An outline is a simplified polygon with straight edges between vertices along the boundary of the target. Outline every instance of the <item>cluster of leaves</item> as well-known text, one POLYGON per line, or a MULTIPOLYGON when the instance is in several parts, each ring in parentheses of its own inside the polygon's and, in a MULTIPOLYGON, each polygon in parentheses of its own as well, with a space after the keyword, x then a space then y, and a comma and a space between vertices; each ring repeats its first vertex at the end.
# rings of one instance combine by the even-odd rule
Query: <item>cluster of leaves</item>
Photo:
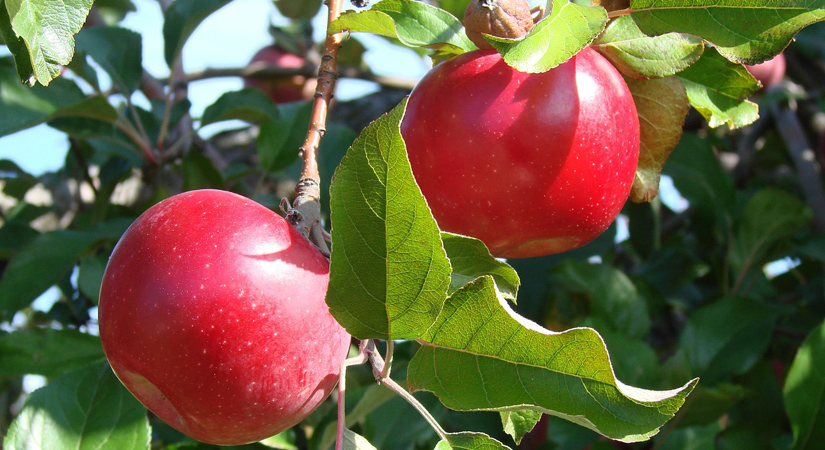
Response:
MULTIPOLYGON (((798 30, 825 17, 825 5, 785 0, 782 8, 750 1, 605 1, 602 8, 550 0, 546 16, 523 41, 489 39, 509 63, 525 71, 548 71, 591 43, 624 73, 647 124, 643 162, 633 194, 638 201, 654 198, 662 166, 690 206, 679 212, 658 200, 626 206, 630 237, 617 245, 615 226, 590 246, 563 255, 504 263, 493 259, 477 240, 440 233, 415 185, 398 130, 403 104, 359 134, 343 126, 329 125, 320 154, 326 180, 337 167, 327 200, 333 225, 332 275, 328 300, 332 313, 356 338, 396 341, 393 378, 405 379, 420 400, 451 432, 443 443, 419 415, 375 381, 365 367, 349 371, 347 421, 351 448, 503 448, 508 434, 518 441, 537 423, 543 424, 521 445, 525 448, 598 448, 612 445, 601 436, 632 442, 649 438, 665 426, 652 443, 624 444, 629 447, 684 448, 811 448, 822 440, 825 366, 824 243, 816 214, 787 137, 762 124, 759 134, 767 143, 750 159, 733 150, 753 143, 750 133, 713 129, 718 126, 743 127, 757 120, 757 105, 746 99, 759 87, 740 63, 766 60, 785 48, 798 30), (689 104, 708 121, 682 136, 682 124, 689 104), (768 262, 791 258, 793 269, 770 278, 763 269, 768 262), (736 171, 720 163, 740 156, 736 171)), ((9 161, 1 161, 6 203, 1 229, 0 330, 0 429, 5 433, 4 448, 149 448, 204 448, 148 416, 105 366, 93 317, 102 272, 112 246, 134 217, 149 205, 179 190, 210 187, 234 190, 274 207, 288 191, 280 186, 297 176, 296 155, 310 111, 307 104, 276 105, 256 90, 227 93, 196 119, 189 116, 189 103, 171 89, 145 109, 132 103, 130 96, 143 86, 140 36, 115 25, 133 6, 129 0, 95 2, 108 26, 83 27, 91 1, 67 1, 59 14, 40 14, 50 1, 0 1, 0 32, 13 57, 0 60, 0 136, 44 123, 71 136, 64 169, 35 178, 9 161), (230 119, 247 120, 257 131, 251 148, 230 148, 198 138, 199 127, 230 119), (23 375, 43 375, 50 383, 22 400, 23 375), (45 311, 32 304, 51 285, 60 288, 60 299, 45 311), (103 87, 90 59, 112 79, 112 87, 103 87), (55 78, 66 63, 76 79, 55 78), (61 30, 56 40, 43 39, 48 29, 61 30)), ((382 0, 368 10, 344 14, 332 28, 374 33, 401 45, 433 49, 436 60, 474 49, 456 17, 467 1, 441 1, 443 9, 408 0, 382 0)), ((178 65, 184 43, 201 21, 230 0, 176 0, 164 12, 165 57, 170 69, 178 65)), ((327 449, 334 440, 335 407, 328 403, 294 430, 252 447, 327 449)), ((283 13, 299 20, 316 13, 319 2, 276 1, 283 13)), ((785 111, 788 94, 766 97, 762 109, 785 111)), ((811 95, 793 99, 815 105, 818 97, 811 95)))

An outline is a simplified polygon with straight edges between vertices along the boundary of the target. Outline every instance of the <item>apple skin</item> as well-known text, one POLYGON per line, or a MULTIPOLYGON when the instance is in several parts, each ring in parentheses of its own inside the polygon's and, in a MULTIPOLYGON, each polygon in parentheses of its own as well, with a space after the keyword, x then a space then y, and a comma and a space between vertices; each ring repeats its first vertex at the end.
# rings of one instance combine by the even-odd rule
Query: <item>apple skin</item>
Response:
MULTIPOLYGON (((314 97, 316 82, 315 78, 310 79, 301 75, 295 75, 290 77, 280 78, 269 78, 244 77, 244 88, 256 88, 262 91, 276 103, 285 103, 310 100, 314 97)), ((269 45, 259 50, 250 61, 249 66, 257 65, 296 69, 304 67, 305 63, 300 56, 287 52, 274 45, 269 45)))
POLYGON ((761 83, 764 89, 769 88, 778 83, 784 78, 786 70, 786 62, 784 54, 782 52, 772 59, 756 65, 746 65, 747 70, 761 83))
POLYGON ((337 381, 340 364, 348 354, 351 336, 331 317, 325 302, 329 265, 325 257, 281 217, 257 203, 226 191, 200 190, 175 195, 151 207, 132 224, 115 247, 103 276, 99 306, 99 327, 104 351, 117 377, 150 410, 173 427, 199 441, 222 445, 237 445, 265 439, 300 422, 327 398, 337 381))
POLYGON ((419 83, 411 94, 401 128, 414 175, 439 225, 443 230, 478 238, 486 244, 494 256, 508 258, 535 257, 574 249, 593 240, 613 222, 628 197, 637 166, 639 149, 639 124, 635 103, 622 77, 606 59, 591 49, 587 48, 560 66, 541 74, 522 73, 508 66, 496 52, 483 50, 466 53, 435 67, 419 83))

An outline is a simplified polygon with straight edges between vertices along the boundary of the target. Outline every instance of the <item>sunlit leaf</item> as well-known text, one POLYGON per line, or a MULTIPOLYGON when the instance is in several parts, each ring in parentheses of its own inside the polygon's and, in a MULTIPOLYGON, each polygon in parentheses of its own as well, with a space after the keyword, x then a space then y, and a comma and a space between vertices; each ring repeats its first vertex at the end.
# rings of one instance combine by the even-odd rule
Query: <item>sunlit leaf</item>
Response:
POLYGON ((625 385, 615 378, 604 343, 593 329, 577 328, 561 333, 553 333, 515 314, 497 293, 492 277, 482 277, 454 293, 448 300, 437 321, 419 341, 424 344, 409 365, 408 384, 412 391, 423 390, 431 391, 449 408, 459 410, 506 410, 521 407, 528 407, 567 419, 611 438, 628 442, 643 440, 657 433, 659 428, 676 413, 695 384, 696 379, 671 391, 651 391, 625 385))
POLYGON ((793 450, 813 450, 820 446, 825 440, 825 322, 811 332, 798 350, 787 376, 784 388, 784 396, 787 413, 793 430, 794 440, 793 450))
POLYGON ((431 326, 442 307, 450 281, 450 265, 442 245, 439 230, 413 177, 399 126, 406 102, 402 103, 391 112, 372 123, 353 144, 337 169, 330 187, 332 234, 331 276, 326 300, 334 317, 355 337, 389 339, 418 338, 431 326))

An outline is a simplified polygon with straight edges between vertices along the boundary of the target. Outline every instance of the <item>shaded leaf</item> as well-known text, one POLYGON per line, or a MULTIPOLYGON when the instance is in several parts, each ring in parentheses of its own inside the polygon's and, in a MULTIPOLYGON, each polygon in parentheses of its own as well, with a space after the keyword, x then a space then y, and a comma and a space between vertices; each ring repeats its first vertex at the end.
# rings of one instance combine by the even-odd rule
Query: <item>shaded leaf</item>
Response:
POLYGON ((98 242, 106 240, 116 240, 131 223, 131 219, 121 218, 100 225, 92 231, 58 230, 45 233, 38 236, 17 255, 7 266, 0 281, 0 319, 9 320, 15 312, 27 306, 48 288, 58 283, 65 275, 69 273, 77 260, 89 247, 98 242))
POLYGON ((180 54, 187 40, 204 19, 231 1, 229 0, 174 0, 165 13, 163 28, 164 46, 164 54, 167 65, 171 67, 180 54))
POLYGON ((142 42, 141 35, 128 29, 117 27, 90 27, 82 30, 77 37, 77 51, 85 53, 97 62, 103 70, 109 74, 114 84, 119 88, 121 92, 128 95, 138 89, 143 76, 142 59, 142 42))
POLYGON ((797 352, 786 378, 784 389, 784 397, 787 414, 792 426, 794 437, 793 450, 813 450, 820 446, 825 440, 825 322, 816 328, 810 333, 797 352))
POLYGON ((698 60, 704 51, 704 43, 700 38, 684 33, 669 33, 658 36, 651 37, 641 32, 630 16, 621 16, 610 22, 605 31, 594 43, 593 48, 609 59, 624 76, 635 78, 657 78, 670 76, 683 70, 698 60))
POLYGON ((270 98, 259 89, 248 88, 238 91, 224 93, 212 104, 206 108, 201 119, 201 126, 205 126, 216 122, 230 120, 241 120, 251 123, 260 124, 272 120, 278 119, 279 115, 278 108, 270 98))
POLYGON ((449 408, 459 410, 504 410, 527 407, 564 418, 614 439, 629 442, 644 440, 657 433, 658 429, 675 414, 695 385, 696 379, 671 391, 653 391, 627 386, 615 378, 604 343, 593 329, 577 328, 561 333, 553 333, 515 314, 503 298, 498 297, 492 277, 482 277, 454 293, 449 299, 435 324, 419 341, 424 344, 409 365, 408 384, 412 391, 426 390, 433 392, 449 408))
POLYGON ((4 377, 13 376, 21 376, 27 374, 36 374, 51 378, 59 376, 68 371, 105 358, 99 337, 68 329, 60 330, 43 328, 14 331, 0 337, 0 376, 4 377))
MULTIPOLYGON (((26 63, 25 58, 15 58, 20 74, 29 72, 40 84, 47 85, 60 74, 62 67, 69 63, 74 53, 74 35, 82 28, 94 0, 4 0, 5 6, 14 33, 25 42, 30 67, 20 66, 26 63)), ((28 75, 20 78, 25 84, 30 82, 28 75)))
POLYGON ((224 187, 223 179, 220 173, 214 166, 211 160, 201 152, 195 151, 189 151, 183 159, 183 189, 186 191, 200 189, 206 189, 213 188, 220 189, 224 187))
POLYGON ((545 72, 566 61, 592 42, 603 30, 607 21, 607 13, 603 8, 582 6, 565 0, 553 0, 553 8, 551 14, 542 20, 522 39, 516 40, 485 36, 488 42, 500 53, 507 64, 522 72, 534 73, 545 72))
MULTIPOLYGON (((274 172, 284 169, 292 164, 298 157, 299 148, 302 144, 306 134, 306 125, 310 119, 312 102, 295 102, 279 106, 277 119, 262 122, 259 128, 259 133, 256 139, 256 150, 261 162, 261 166, 269 172, 274 172)), ((322 145, 331 138, 338 135, 330 132, 326 139, 322 140, 322 145)))
POLYGON ((460 20, 448 12, 425 3, 411 0, 384 0, 374 4, 370 10, 346 12, 328 27, 330 32, 346 30, 353 32, 366 32, 397 39, 403 44, 412 47, 422 47, 439 48, 445 53, 457 54, 476 49, 475 45, 467 38, 460 20))
POLYGON ((757 2, 750 0, 730 0, 710 2, 706 0, 631 0, 630 8, 635 11, 630 14, 644 32, 650 34, 660 34, 674 31, 686 33, 701 37, 711 42, 726 58, 739 63, 754 64, 771 58, 783 50, 799 30, 825 17, 825 9, 820 1, 800 0, 780 0, 757 2))
POLYGON ((12 424, 3 443, 4 450, 38 449, 63 450, 148 450, 150 446, 150 428, 145 408, 125 389, 105 362, 100 362, 69 372, 29 395, 20 413, 12 424))
POLYGON ((560 264, 550 272, 550 277, 556 290, 570 292, 574 294, 586 294, 589 303, 592 316, 598 317, 615 330, 631 337, 641 338, 646 337, 650 330, 651 322, 646 304, 633 282, 626 274, 611 266, 570 260, 560 264))
POLYGON ((0 136, 7 135, 59 117, 78 116, 98 120, 111 124, 117 119, 117 113, 104 97, 96 96, 87 98, 75 83, 63 78, 56 80, 47 88, 40 86, 30 88, 18 83, 10 58, 0 58, 0 109, 5 113, 0 116, 0 136))
POLYGON ((465 284, 483 275, 491 275, 495 279, 498 290, 508 300, 515 302, 520 282, 518 274, 513 268, 506 263, 493 257, 481 240, 470 237, 442 232, 442 240, 452 268, 450 292, 453 292, 465 284))
POLYGON ((717 127, 726 124, 731 128, 739 128, 752 123, 758 118, 758 106, 754 103, 744 99, 758 90, 758 83, 742 65, 733 63, 725 59, 713 48, 707 48, 700 59, 694 64, 678 74, 679 78, 683 81, 690 104, 707 119, 711 127, 717 127))
POLYGON ((417 339, 429 328, 441 310, 450 281, 450 265, 443 248, 438 228, 413 177, 399 126, 406 102, 402 102, 399 106, 367 127, 352 145, 336 171, 330 188, 331 200, 332 250, 329 286, 326 299, 332 315, 354 336, 360 339, 374 338, 391 339, 417 339))
POLYGON ((804 201, 791 194, 776 188, 765 188, 755 193, 746 203, 738 224, 734 237, 730 254, 730 263, 736 273, 754 268, 759 268, 771 259, 771 250, 779 243, 809 228, 812 221, 812 213, 804 201))
POLYGON ((521 441, 523 437, 533 429, 542 417, 542 412, 529 409, 521 409, 510 411, 503 411, 500 413, 502 421, 503 430, 512 437, 517 446, 521 441))
POLYGON ((703 382, 712 385, 731 376, 744 374, 760 360, 770 342, 774 324, 778 316, 776 308, 754 300, 738 298, 726 298, 714 302, 700 308, 691 314, 679 340, 679 347, 684 350, 694 375, 701 377, 703 382))
POLYGON ((631 200, 635 202, 649 202, 658 195, 661 171, 668 158, 681 139, 684 123, 689 109, 689 105, 684 86, 676 76, 649 80, 641 80, 627 79, 627 84, 634 99, 639 117, 640 129, 640 147, 639 160, 630 195, 631 200))

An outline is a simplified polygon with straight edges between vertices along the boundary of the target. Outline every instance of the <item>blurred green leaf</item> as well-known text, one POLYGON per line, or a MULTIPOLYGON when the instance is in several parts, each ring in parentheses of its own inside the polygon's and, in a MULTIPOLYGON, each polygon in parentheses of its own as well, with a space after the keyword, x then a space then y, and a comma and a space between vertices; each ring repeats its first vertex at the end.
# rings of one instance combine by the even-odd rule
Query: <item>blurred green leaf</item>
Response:
POLYGON ((457 54, 475 49, 475 45, 467 38, 460 20, 448 12, 425 3, 411 0, 384 0, 372 5, 371 10, 346 12, 328 27, 330 32, 346 30, 353 32, 366 32, 397 39, 403 44, 412 47, 423 47, 438 48, 442 51, 453 54, 457 54))
POLYGON ((141 35, 128 29, 116 27, 89 27, 83 29, 77 36, 77 51, 86 53, 111 77, 113 82, 124 95, 128 95, 139 88, 143 76, 142 57, 142 42, 141 35))
POLYGON ((453 292, 465 284, 483 275, 491 275, 495 279, 497 288, 505 298, 515 302, 520 282, 517 272, 508 264, 493 257, 481 240, 465 236, 442 232, 442 240, 452 268, 450 292, 453 292))
POLYGON ((727 383, 721 383, 715 386, 709 387, 700 383, 691 395, 690 401, 685 408, 684 413, 680 421, 680 425, 687 427, 699 425, 706 425, 718 420, 724 415, 730 411, 732 407, 744 399, 748 397, 751 393, 748 389, 739 385, 727 383))
POLYGON ((740 218, 734 237, 730 254, 730 260, 731 266, 736 274, 755 268, 759 269, 772 258, 771 251, 775 245, 809 228, 812 221, 812 214, 805 202, 799 198, 784 191, 774 188, 765 188, 755 193, 747 202, 740 218))
POLYGON ((705 0, 631 0, 630 8, 635 11, 630 14, 643 32, 650 34, 659 34, 671 32, 682 32, 701 37, 711 42, 728 59, 741 63, 754 64, 771 58, 782 51, 791 41, 796 33, 802 28, 825 18, 825 9, 820 1, 798 0, 785 0, 757 2, 750 0, 730 0, 709 2, 705 0))
POLYGON ((27 306, 48 288, 56 284, 71 270, 78 258, 94 244, 101 241, 117 240, 132 221, 123 217, 100 225, 90 231, 58 230, 39 235, 28 245, 22 249, 6 268, 0 280, 0 319, 9 320, 15 312, 27 306))
POLYGON ((655 440, 656 446, 659 450, 683 450, 687 449, 694 450, 715 450, 714 442, 717 436, 723 429, 721 424, 717 422, 710 425, 680 428, 677 428, 655 440))
MULTIPOLYGON (((62 66, 67 65, 72 58, 74 51, 74 35, 81 29, 92 6, 93 0, 4 0, 4 6, 15 35, 24 41, 28 57, 18 57, 19 53, 15 54, 18 72, 22 75, 19 79, 25 83, 30 83, 29 74, 43 85, 47 85, 61 73, 62 66)), ((17 52, 25 49, 17 47, 17 52)), ((16 48, 10 48, 13 52, 16 48)))
POLYGON ((67 373, 29 395, 20 413, 12 424, 3 442, 4 450, 40 449, 59 450, 148 450, 150 446, 150 430, 145 408, 125 389, 105 362, 99 362, 67 373))
POLYGON ((214 166, 211 160, 201 152, 197 151, 190 151, 184 158, 182 163, 183 173, 183 188, 185 191, 210 188, 219 189, 224 188, 224 182, 220 173, 214 166))
POLYGON ((784 396, 787 413, 790 420, 794 436, 793 450, 813 450, 820 446, 825 440, 825 321, 810 333, 797 352, 787 376, 784 388, 784 396))
POLYGON ((239 91, 227 92, 223 94, 212 104, 206 108, 201 119, 201 126, 205 126, 216 122, 230 120, 240 120, 255 124, 259 124, 279 118, 278 108, 270 98, 259 89, 248 88, 239 91))
POLYGON ((570 58, 592 42, 604 30, 608 17, 604 8, 580 6, 567 0, 554 0, 551 14, 542 20, 522 39, 516 40, 485 36, 486 40, 501 53, 507 64, 522 72, 534 73, 545 72, 557 66, 570 58))
POLYGON ((0 259, 12 259, 18 252, 24 248, 33 240, 41 234, 26 224, 13 222, 4 224, 0 230, 0 259))
POLYGON ((18 82, 9 58, 0 58, 0 109, 5 113, 0 116, 0 136, 8 135, 58 117, 83 117, 106 122, 110 124, 117 120, 117 113, 104 97, 96 96, 87 98, 74 82, 62 78, 56 80, 47 88, 40 86, 29 88, 18 82))
POLYGON ((310 119, 312 102, 296 102, 279 106, 277 119, 262 122, 259 128, 259 132, 256 142, 256 149, 263 168, 269 172, 275 172, 290 166, 298 157, 299 147, 301 146, 306 135, 306 125, 310 119))
POLYGON ((754 122, 758 117, 758 105, 745 99, 757 91, 758 85, 756 81, 742 65, 733 63, 725 59, 713 48, 707 48, 700 59, 694 64, 678 74, 684 84, 690 104, 707 119, 710 126, 714 128, 726 124, 730 129, 740 128, 754 122))
POLYGON ((538 411, 529 409, 518 409, 520 410, 505 411, 501 412, 502 425, 505 432, 513 438, 514 442, 518 445, 527 433, 531 431, 542 417, 542 413, 538 411))
POLYGON ((743 374, 752 368, 762 357, 769 344, 778 315, 778 310, 774 307, 751 299, 735 298, 725 298, 711 303, 695 311, 691 314, 679 340, 679 347, 684 349, 694 375, 702 378, 703 383, 713 385, 731 376, 743 374))
POLYGON ((78 272, 78 289, 96 304, 98 303, 102 280, 108 258, 103 255, 93 255, 85 257, 81 260, 78 272))
POLYGON ((367 127, 352 146, 336 171, 330 190, 331 195, 332 251, 329 286, 326 299, 332 315, 356 338, 413 339, 420 337, 431 325, 441 310, 450 281, 450 264, 442 246, 439 230, 413 177, 399 128, 406 101, 367 127))
POLYGON ((646 304, 630 278, 622 272, 610 266, 579 261, 567 261, 552 270, 550 276, 555 290, 564 290, 574 294, 586 294, 589 303, 592 315, 601 319, 615 330, 631 337, 641 338, 646 337, 650 330, 651 322, 647 309, 646 304))
POLYGON ((167 65, 171 67, 178 58, 186 42, 197 27, 210 15, 230 2, 230 0, 174 0, 165 13, 163 28, 164 46, 164 54, 167 65))
POLYGON ((621 16, 610 22, 605 31, 594 43, 593 47, 612 62, 624 76, 635 78, 656 78, 669 76, 678 73, 697 61, 704 51, 704 43, 700 38, 684 33, 668 33, 653 37, 648 36, 641 31, 630 16, 621 16))
POLYGON ((57 377, 70 370, 81 367, 104 358, 103 352, 99 338, 88 334, 69 329, 60 330, 45 328, 36 328, 14 331, 0 337, 0 377, 19 376, 30 374, 36 374, 51 378, 57 377))
POLYGON ((690 207, 698 210, 702 213, 712 217, 724 225, 730 222, 735 200, 735 188, 733 180, 723 169, 712 148, 708 141, 700 138, 695 134, 688 133, 684 135, 664 167, 663 172, 671 176, 679 193, 689 201, 690 207))
POLYGON ((111 26, 121 21, 127 13, 136 11, 137 9, 133 2, 130 0, 95 0, 94 6, 104 20, 107 25, 111 26))
POLYGON ((3 193, 18 200, 22 200, 26 193, 34 186, 38 183, 38 179, 28 173, 21 168, 13 161, 9 159, 2 159, 0 162, 0 179, 3 183, 2 188, 3 193))
POLYGON ((562 333, 553 333, 515 314, 504 299, 497 295, 493 278, 485 276, 467 285, 450 296, 436 322, 419 341, 424 345, 409 364, 408 382, 411 391, 426 390, 435 393, 444 405, 453 410, 503 410, 518 407, 528 407, 562 417, 614 439, 629 442, 644 440, 657 433, 659 428, 675 414, 698 380, 693 380, 681 387, 670 391, 652 391, 628 386, 616 379, 603 341, 593 329, 575 328, 562 333))

